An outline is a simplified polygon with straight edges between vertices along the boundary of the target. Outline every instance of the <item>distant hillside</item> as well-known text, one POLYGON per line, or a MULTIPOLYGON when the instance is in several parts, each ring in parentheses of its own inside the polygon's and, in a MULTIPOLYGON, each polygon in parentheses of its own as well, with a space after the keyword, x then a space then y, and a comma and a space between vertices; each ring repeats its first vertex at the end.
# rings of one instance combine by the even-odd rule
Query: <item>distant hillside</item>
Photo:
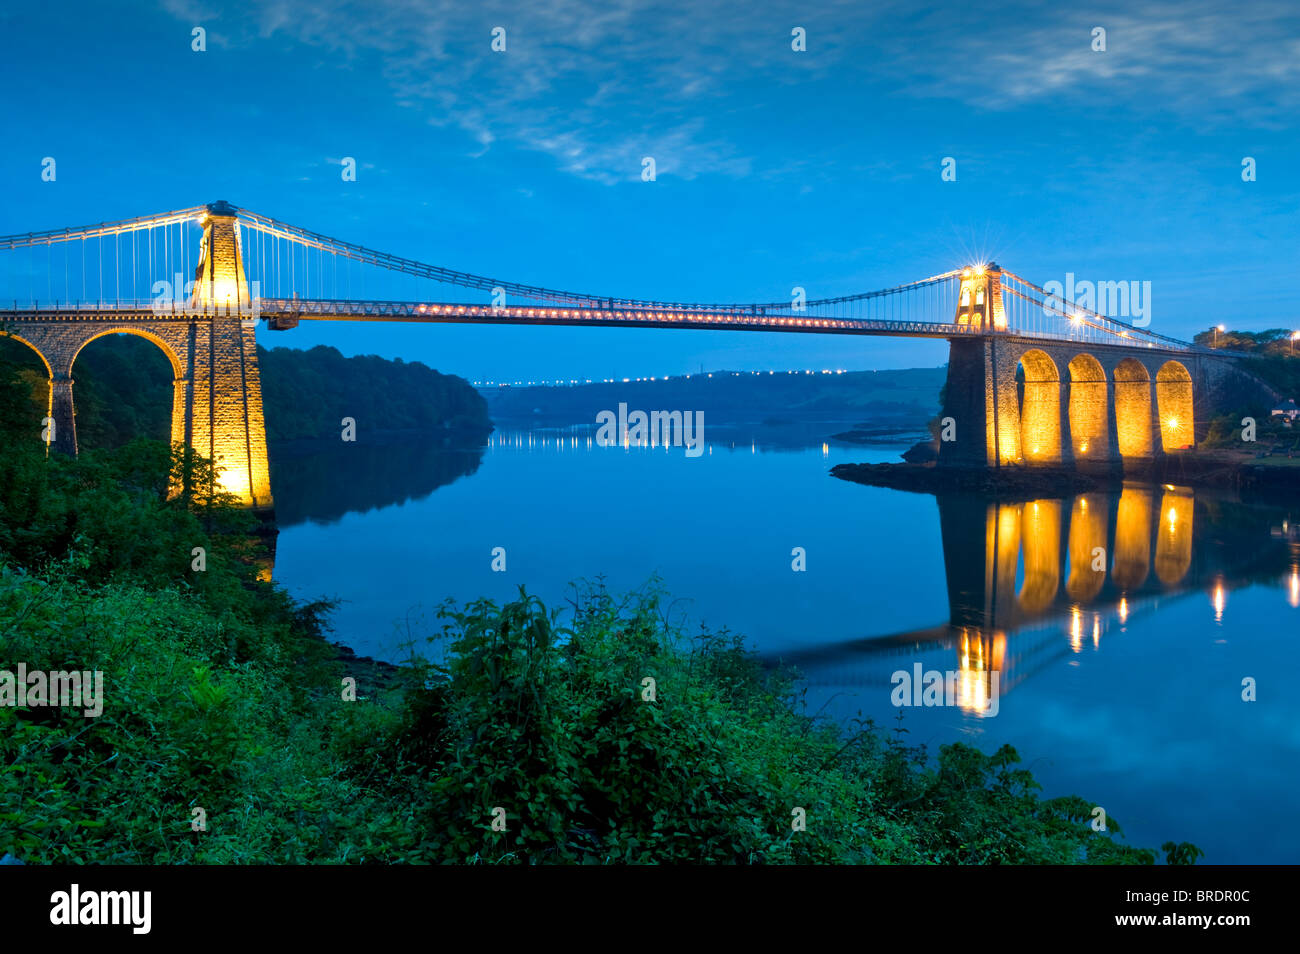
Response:
POLYGON ((633 410, 702 410, 710 423, 837 421, 921 427, 939 411, 939 394, 946 377, 945 367, 836 374, 716 372, 649 381, 638 381, 561 386, 481 388, 493 419, 505 425, 529 423, 557 426, 593 423, 599 410, 616 410, 620 401, 633 410))
POLYGON ((341 418, 350 416, 357 421, 358 432, 407 431, 481 439, 492 431, 485 401, 464 378, 439 373, 422 363, 368 356, 344 357, 337 349, 320 345, 305 351, 280 347, 269 350, 258 347, 268 441, 339 437, 341 418))

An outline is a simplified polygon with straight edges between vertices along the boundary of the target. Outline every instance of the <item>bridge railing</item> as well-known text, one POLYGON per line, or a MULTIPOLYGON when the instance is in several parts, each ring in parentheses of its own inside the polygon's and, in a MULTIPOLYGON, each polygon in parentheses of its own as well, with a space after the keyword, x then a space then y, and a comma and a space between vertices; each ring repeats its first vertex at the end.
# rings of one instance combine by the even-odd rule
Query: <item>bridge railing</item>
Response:
POLYGON ((53 317, 64 314, 96 315, 121 314, 137 317, 151 315, 161 317, 212 316, 256 316, 261 306, 258 300, 241 304, 193 303, 186 301, 151 299, 136 299, 48 301, 37 300, 25 301, 14 299, 7 302, 0 301, 0 314, 19 315, 37 317, 53 317))

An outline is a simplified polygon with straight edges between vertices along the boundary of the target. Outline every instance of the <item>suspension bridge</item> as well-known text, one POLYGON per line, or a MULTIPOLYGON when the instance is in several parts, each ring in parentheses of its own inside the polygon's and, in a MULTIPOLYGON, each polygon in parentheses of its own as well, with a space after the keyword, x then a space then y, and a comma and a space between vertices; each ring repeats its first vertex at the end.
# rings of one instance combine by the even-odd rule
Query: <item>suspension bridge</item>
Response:
POLYGON ((675 328, 947 339, 951 349, 940 462, 952 466, 1066 465, 1116 467, 1192 447, 1203 433, 1207 415, 1198 411, 1245 387, 1231 355, 1181 342, 1064 300, 994 263, 974 265, 879 290, 840 297, 745 303, 688 303, 573 292, 447 269, 334 238, 221 202, 132 219, 0 237, 0 333, 25 342, 41 357, 50 379, 50 404, 40 434, 55 451, 77 453, 72 371, 77 356, 88 343, 107 334, 130 333, 150 339, 162 349, 174 369, 172 437, 215 461, 223 488, 256 509, 272 505, 254 330, 258 322, 280 332, 306 321, 366 321, 675 328))

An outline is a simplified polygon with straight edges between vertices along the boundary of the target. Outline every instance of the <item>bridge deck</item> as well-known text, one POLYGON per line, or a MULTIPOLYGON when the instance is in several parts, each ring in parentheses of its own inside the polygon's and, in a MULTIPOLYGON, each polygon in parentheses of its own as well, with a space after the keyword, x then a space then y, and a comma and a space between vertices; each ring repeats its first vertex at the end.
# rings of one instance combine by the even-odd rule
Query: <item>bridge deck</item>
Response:
MULTIPOLYGON (((215 314, 256 318, 287 327, 301 321, 367 321, 501 325, 640 327, 834 334, 940 339, 969 338, 987 334, 1010 339, 1040 340, 1158 351, 1197 351, 1205 349, 1168 346, 1145 340, 1130 342, 1098 341, 1084 329, 1067 335, 1019 331, 985 332, 971 326, 945 322, 861 319, 757 308, 747 310, 598 308, 545 305, 496 307, 479 303, 261 299, 255 311, 219 311, 215 314)), ((0 326, 7 321, 102 322, 183 321, 212 316, 212 311, 177 305, 156 306, 151 302, 128 302, 115 305, 96 303, 83 306, 53 305, 28 308, 0 309, 0 326)))

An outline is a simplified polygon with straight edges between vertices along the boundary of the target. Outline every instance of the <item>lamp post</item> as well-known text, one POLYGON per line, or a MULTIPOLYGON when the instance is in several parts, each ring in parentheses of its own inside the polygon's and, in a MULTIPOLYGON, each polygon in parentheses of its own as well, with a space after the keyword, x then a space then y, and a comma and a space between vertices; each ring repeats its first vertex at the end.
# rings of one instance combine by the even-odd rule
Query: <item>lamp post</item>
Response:
POLYGON ((1217 349, 1217 340, 1218 334, 1225 331, 1225 326, 1221 324, 1216 326, 1214 330, 1215 332, 1213 341, 1214 341, 1213 347, 1217 349))
POLYGON ((1294 348, 1296 340, 1300 338, 1300 329, 1291 333, 1289 345, 1291 356, 1294 356, 1294 348))

